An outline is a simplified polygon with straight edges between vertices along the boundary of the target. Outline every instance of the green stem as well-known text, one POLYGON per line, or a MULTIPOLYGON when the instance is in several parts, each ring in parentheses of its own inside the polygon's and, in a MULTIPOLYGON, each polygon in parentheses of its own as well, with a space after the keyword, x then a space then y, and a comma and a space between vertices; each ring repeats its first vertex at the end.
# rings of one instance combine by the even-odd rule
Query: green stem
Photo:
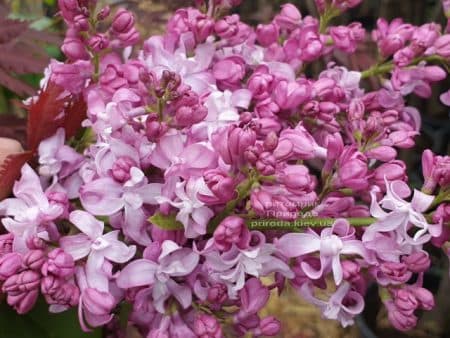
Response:
MULTIPOLYGON (((394 65, 392 61, 380 64, 377 64, 362 72, 361 75, 362 79, 365 79, 374 76, 382 75, 390 72, 394 69, 394 65)), ((442 63, 446 66, 447 61, 441 57, 436 55, 430 55, 432 56, 420 57, 413 60, 408 66, 418 65, 421 61, 432 62, 437 62, 442 63)))
POLYGON ((450 202, 450 189, 446 189, 448 190, 441 191, 435 198, 429 208, 429 210, 432 210, 439 205, 444 202, 450 202))
MULTIPOLYGON (((285 221, 277 219, 249 219, 245 222, 250 230, 296 230, 300 228, 311 227, 330 227, 336 222, 337 218, 326 218, 313 217, 309 218, 299 218, 293 221, 285 221)), ((346 218, 350 225, 357 227, 368 226, 374 223, 377 219, 370 217, 364 218, 346 218)))
POLYGON ((95 53, 93 57, 94 71, 93 78, 94 82, 97 82, 99 78, 100 59, 99 54, 95 53))

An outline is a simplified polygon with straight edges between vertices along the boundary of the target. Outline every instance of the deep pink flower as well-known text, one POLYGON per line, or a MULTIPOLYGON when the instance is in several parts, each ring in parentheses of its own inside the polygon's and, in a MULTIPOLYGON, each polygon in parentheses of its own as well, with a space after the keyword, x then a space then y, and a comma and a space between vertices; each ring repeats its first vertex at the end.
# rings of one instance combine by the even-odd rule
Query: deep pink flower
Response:
POLYGON ((220 325, 218 321, 214 317, 204 314, 200 314, 202 315, 197 316, 194 323, 194 331, 198 338, 222 338, 223 336, 222 330, 220 325))
POLYGON ((213 236, 216 246, 222 251, 228 251, 234 243, 236 245, 241 249, 247 249, 250 239, 250 233, 243 219, 239 217, 235 216, 227 216, 218 226, 214 232, 213 236))
POLYGON ((294 29, 300 25, 302 18, 301 14, 295 5, 289 3, 284 5, 283 4, 281 12, 275 17, 275 21, 278 26, 283 29, 293 30, 294 29))

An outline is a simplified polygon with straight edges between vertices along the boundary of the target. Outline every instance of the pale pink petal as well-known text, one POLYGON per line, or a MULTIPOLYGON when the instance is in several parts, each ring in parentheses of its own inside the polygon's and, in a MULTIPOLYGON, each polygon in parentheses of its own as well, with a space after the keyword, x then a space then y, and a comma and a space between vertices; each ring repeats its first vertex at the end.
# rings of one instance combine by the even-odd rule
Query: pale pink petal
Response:
POLYGON ((83 234, 76 234, 78 235, 66 236, 61 238, 59 242, 61 247, 64 251, 72 256, 74 260, 78 260, 87 256, 91 250, 91 246, 92 242, 87 235, 83 234))
POLYGON ((83 206, 86 210, 95 215, 111 215, 121 210, 124 205, 122 198, 123 187, 111 178, 102 178, 85 184, 81 189, 80 194, 80 199, 83 206))
POLYGON ((78 210, 74 210, 76 211, 71 212, 69 216, 69 220, 81 231, 85 234, 91 239, 94 240, 101 236, 103 233, 104 228, 104 224, 89 213, 84 211, 78 210))
POLYGON ((152 285, 155 281, 155 272, 157 268, 157 264, 148 260, 141 259, 132 262, 125 267, 120 273, 119 277, 117 279, 117 285, 121 288, 125 289, 139 286, 152 285))
POLYGON ((434 200, 435 196, 429 195, 422 192, 418 190, 414 190, 414 193, 411 204, 414 210, 415 210, 422 213, 426 211, 430 206, 434 200))
POLYGON ((340 259, 338 255, 337 255, 332 258, 331 266, 332 264, 332 269, 334 280, 336 285, 338 285, 342 282, 343 278, 343 272, 342 267, 340 261, 340 259))
POLYGON ((91 251, 88 257, 86 267, 86 276, 89 287, 96 289, 102 292, 108 292, 109 288, 109 279, 102 269, 104 261, 104 256, 99 252, 91 251))
POLYGON ((199 260, 199 255, 191 250, 186 248, 187 249, 181 249, 159 260, 162 267, 162 271, 171 276, 177 277, 180 276, 185 276, 192 272, 198 264, 199 260))
POLYGON ((190 288, 186 286, 178 284, 170 278, 167 282, 167 285, 168 289, 173 296, 177 299, 184 309, 186 309, 191 305, 192 301, 192 293, 190 288))
POLYGON ((116 263, 124 263, 128 261, 135 255, 136 251, 136 246, 132 245, 128 246, 124 243, 118 240, 119 231, 113 231, 104 235, 102 238, 106 240, 109 244, 109 246, 103 250, 102 249, 102 254, 109 260, 116 263))
POLYGON ((311 234, 301 233, 290 233, 283 236, 277 241, 275 245, 279 252, 288 258, 297 257, 320 250, 320 240, 315 236, 311 234))

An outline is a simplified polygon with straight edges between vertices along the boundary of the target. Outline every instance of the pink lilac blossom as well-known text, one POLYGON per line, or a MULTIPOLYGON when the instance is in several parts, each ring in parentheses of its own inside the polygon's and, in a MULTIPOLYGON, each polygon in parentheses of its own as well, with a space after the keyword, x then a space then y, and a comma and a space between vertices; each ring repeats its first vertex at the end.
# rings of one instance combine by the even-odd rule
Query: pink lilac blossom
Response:
MULTIPOLYGON (((0 200, 0 296, 21 315, 32 310, 40 294, 54 313, 77 307, 80 324, 84 331, 103 326, 119 330, 119 320, 146 337, 223 337, 228 331, 233 336, 273 336, 282 332, 282 324, 275 317, 261 315, 270 297, 291 285, 298 295, 319 308, 324 318, 340 321, 343 326, 351 325, 364 308, 364 297, 369 283, 377 283, 391 324, 400 331, 415 327, 418 310, 430 310, 435 304, 433 295, 423 287, 423 276, 433 263, 428 242, 450 255, 449 204, 450 158, 425 150, 422 157, 423 187, 411 194, 406 163, 400 159, 399 149, 413 148, 422 125, 419 110, 407 104, 408 96, 433 97, 433 85, 446 79, 450 54, 449 30, 433 22, 417 26, 396 18, 391 21, 379 19, 372 33, 359 22, 336 26, 331 19, 360 4, 361 0, 315 1, 321 18, 303 15, 293 4, 284 4, 272 21, 252 27, 230 11, 240 0, 195 1, 197 6, 177 10, 169 20, 164 35, 148 37, 139 49, 140 36, 133 13, 124 9, 97 8, 95 0, 59 0, 59 14, 69 28, 61 48, 67 62, 52 60, 42 81, 40 93, 25 103, 33 107, 54 84, 60 91, 61 111, 55 112, 55 118, 70 119, 71 100, 84 101, 81 128, 75 136, 71 125, 46 126, 36 150, 36 169, 25 163, 10 197, 0 200), (364 71, 348 69, 338 62, 372 39, 381 62, 364 71), (312 73, 310 64, 327 66, 312 73), (129 318, 118 312, 129 306, 129 318)), ((0 182, 4 171, 23 149, 0 138, 0 182)), ((450 105, 450 91, 439 95, 443 105, 450 105)), ((449 2, 442 2, 449 18, 449 2)), ((44 113, 52 107, 38 107, 44 113)))

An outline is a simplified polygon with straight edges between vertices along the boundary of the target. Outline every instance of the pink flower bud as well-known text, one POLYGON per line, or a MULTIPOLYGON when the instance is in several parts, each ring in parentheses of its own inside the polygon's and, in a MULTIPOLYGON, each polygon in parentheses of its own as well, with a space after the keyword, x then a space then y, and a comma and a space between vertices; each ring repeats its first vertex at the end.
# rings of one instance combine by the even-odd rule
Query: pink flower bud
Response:
POLYGON ((253 98, 259 100, 263 100, 271 96, 270 90, 274 77, 268 73, 268 69, 260 66, 259 70, 255 71, 249 79, 247 86, 252 93, 253 98))
POLYGON ((272 131, 268 133, 264 141, 264 143, 263 145, 265 150, 267 151, 271 151, 275 150, 278 144, 278 137, 276 133, 272 131))
POLYGON ((45 297, 48 304, 61 305, 69 307, 77 306, 79 300, 80 294, 78 287, 74 284, 61 279, 56 278, 52 276, 47 276, 42 280, 41 287, 41 291, 45 297))
POLYGON ((58 248, 53 250, 48 253, 48 259, 45 263, 42 268, 42 272, 44 276, 48 276, 48 275, 52 274, 56 276, 64 278, 64 277, 68 277, 74 274, 75 264, 72 256, 68 254, 59 248, 58 248))
POLYGON ((115 180, 119 182, 123 183, 129 180, 131 177, 130 171, 132 167, 136 167, 137 165, 133 159, 127 156, 120 156, 114 163, 111 170, 112 175, 115 180))
POLYGON ((428 311, 434 308, 435 304, 434 297, 432 293, 428 290, 422 287, 414 286, 410 286, 409 288, 412 293, 416 298, 420 305, 418 306, 423 309, 428 311))
POLYGON ((289 165, 279 171, 277 171, 276 178, 278 182, 284 185, 290 191, 295 194, 300 194, 306 191, 311 191, 314 186, 314 182, 312 176, 309 175, 309 171, 307 167, 303 165, 289 165))
POLYGON ((415 30, 412 39, 412 44, 414 49, 418 52, 422 52, 433 45, 440 35, 440 25, 435 23, 428 23, 421 26, 415 30))
POLYGON ((296 108, 310 98, 311 94, 311 89, 309 84, 305 83, 293 82, 289 82, 285 80, 281 80, 276 86, 274 92, 274 99, 280 108, 287 110, 296 108))
POLYGON ((153 142, 154 142, 158 140, 167 132, 168 128, 167 124, 163 122, 160 122, 156 114, 149 114, 146 121, 146 135, 149 140, 153 142))
POLYGON ((234 179, 230 177, 227 173, 218 169, 213 169, 205 172, 204 175, 205 182, 210 190, 215 196, 210 196, 198 194, 198 198, 204 203, 210 205, 221 204, 225 204, 236 197, 236 183, 234 179))
POLYGON ((411 312, 417 309, 419 303, 413 293, 407 288, 404 288, 400 289, 394 289, 392 293, 394 299, 394 303, 396 306, 400 311, 411 312))
POLYGON ((202 43, 213 33, 214 29, 214 20, 205 15, 200 15, 197 19, 195 23, 194 32, 196 39, 197 43, 202 43))
POLYGON ((389 262, 385 262, 381 264, 380 265, 380 271, 384 274, 386 278, 390 279, 393 283, 397 284, 401 284, 405 283, 410 279, 412 274, 404 263, 389 262))
POLYGON ((0 259, 0 280, 3 281, 14 275, 21 269, 22 265, 22 255, 18 253, 14 252, 10 253, 7 253, 3 255, 0 259))
POLYGON ((36 302, 40 292, 36 289, 35 290, 20 292, 8 293, 7 298, 7 303, 11 306, 16 310, 18 314, 24 314, 30 311, 34 306, 36 302))
POLYGON ((118 46, 114 46, 116 47, 123 48, 129 46, 133 46, 140 41, 140 34, 138 30, 134 27, 127 32, 120 34, 116 36, 119 42, 118 46))
POLYGON ((231 247, 234 244, 241 249, 247 248, 249 243, 250 237, 250 232, 245 224, 244 220, 239 217, 235 216, 229 216, 222 221, 216 229, 213 236, 217 248, 222 251, 228 251, 231 247))
POLYGON ((227 128, 224 128, 213 134, 212 139, 213 146, 223 159, 225 163, 230 164, 241 161, 246 150, 255 144, 256 140, 256 134, 254 130, 246 127, 242 128, 233 125, 227 128))
POLYGON ((365 31, 360 23, 355 22, 347 26, 342 26, 332 27, 330 30, 330 34, 337 48, 342 50, 347 53, 354 53, 357 47, 357 43, 363 41, 365 36, 365 31))
POLYGON ((274 43, 278 42, 279 34, 279 30, 278 26, 274 23, 273 23, 266 25, 261 25, 263 24, 258 25, 256 32, 257 36, 257 39, 261 46, 266 47, 267 47, 274 43))
POLYGON ((264 175, 267 176, 273 175, 275 173, 275 169, 277 162, 275 157, 269 152, 263 152, 259 157, 259 158, 256 163, 256 167, 259 172, 264 175))
POLYGON ((302 18, 301 14, 297 7, 292 4, 287 4, 283 5, 280 14, 279 14, 275 17, 275 21, 278 26, 282 29, 292 30, 298 27, 301 22, 302 18))
POLYGON ((364 153, 367 158, 371 159, 375 159, 380 161, 385 162, 393 161, 397 156, 397 152, 393 147, 385 146, 380 146, 373 149, 369 150, 364 153))
POLYGON ((83 305, 87 311, 94 315, 106 315, 110 313, 115 306, 116 302, 114 298, 110 293, 106 292, 99 291, 96 289, 91 288, 87 288, 83 291, 83 295, 82 299, 83 301, 83 305))
POLYGON ((54 293, 58 291, 64 282, 64 280, 60 278, 53 276, 49 275, 49 276, 44 277, 41 282, 41 292, 45 295, 49 295, 54 293))
POLYGON ((343 261, 341 261, 341 263, 343 271, 343 277, 345 280, 352 281, 356 280, 360 278, 360 272, 361 268, 360 265, 353 261, 347 260, 343 261))
POLYGON ((0 257, 3 257, 5 254, 10 253, 12 252, 12 248, 14 237, 14 235, 10 233, 6 233, 8 234, 0 235, 0 257))
MULTIPOLYGON (((274 102, 272 98, 268 97, 262 101, 258 102, 255 107, 255 112, 258 116, 258 117, 266 119, 266 121, 271 121, 268 119, 272 119, 272 123, 277 122, 273 119, 275 118, 277 113, 280 111, 280 107, 274 102)), ((279 128, 279 123, 274 125, 278 126, 279 128)))
POLYGON ((89 59, 89 55, 86 50, 85 46, 82 41, 76 38, 66 38, 61 48, 62 52, 71 60, 73 61, 80 60, 85 60, 89 59))
POLYGON ((212 285, 208 291, 208 294, 207 299, 210 303, 215 304, 221 304, 225 302, 228 298, 228 294, 227 287, 223 284, 219 283, 215 283, 217 284, 212 285))
POLYGON ((101 9, 97 15, 97 20, 102 21, 106 19, 110 14, 111 13, 111 9, 110 6, 107 5, 101 9))
POLYGON ((415 53, 412 49, 412 48, 408 46, 397 51, 394 55, 394 61, 397 66, 401 67, 405 67, 409 65, 415 57, 415 53))
POLYGON ((343 12, 347 10, 355 7, 359 5, 362 1, 363 0, 333 0, 332 2, 332 6, 337 8, 341 11, 343 12))
POLYGON ((275 336, 279 334, 281 329, 281 324, 276 318, 272 316, 268 316, 268 317, 263 318, 260 323, 258 328, 254 330, 254 334, 257 336, 275 336))
POLYGON ((91 49, 95 52, 99 52, 109 47, 109 40, 107 36, 104 34, 98 33, 94 35, 88 40, 88 44, 91 49))
POLYGON ((44 263, 45 261, 45 253, 41 250, 32 250, 28 252, 28 253, 24 255, 23 260, 23 266, 29 269, 39 271, 44 263))
POLYGON ((234 15, 224 17, 224 18, 216 22, 215 26, 214 28, 216 33, 220 38, 227 39, 231 38, 237 34, 239 30, 239 25, 240 19, 239 15, 235 14, 232 14, 234 15))
POLYGON ((221 60, 215 64, 213 68, 212 73, 216 80, 217 80, 218 86, 221 90, 228 89, 233 89, 239 87, 240 83, 244 77, 246 72, 245 65, 245 61, 239 56, 231 56, 221 60))
POLYGON ((415 273, 417 273, 424 272, 430 268, 431 262, 428 254, 424 251, 419 251, 411 254, 407 256, 403 256, 402 258, 402 262, 406 264, 409 270, 415 273))
POLYGON ((135 21, 134 15, 129 11, 122 8, 116 12, 111 28, 113 29, 114 33, 119 34, 127 33, 128 32, 134 27, 135 21))
POLYGON ((393 161, 380 165, 373 173, 373 179, 378 186, 385 192, 385 177, 389 181, 393 181, 398 180, 405 181, 407 180, 406 171, 406 166, 404 162, 400 160, 393 160, 393 161))
POLYGON ((74 27, 79 31, 80 31, 84 32, 89 30, 89 22, 87 17, 81 14, 74 17, 74 27))
POLYGON ((406 331, 410 330, 416 326, 417 322, 417 318, 412 311, 405 312, 398 309, 392 301, 386 301, 385 304, 388 311, 388 318, 392 325, 397 329, 401 331, 406 331))
POLYGON ((58 6, 60 10, 60 12, 65 21, 69 23, 73 22, 74 17, 78 14, 82 12, 80 8, 77 0, 58 0, 58 6))
POLYGON ((35 271, 27 270, 17 274, 13 275, 6 280, 2 287, 3 292, 23 292, 30 291, 39 287, 41 275, 35 271))
POLYGON ((266 304, 269 298, 269 291, 267 287, 263 286, 260 280, 256 278, 250 278, 245 284, 244 288, 239 291, 239 295, 241 302, 241 306, 240 311, 238 315, 239 318, 247 317, 251 315, 255 314, 261 310, 266 304))
POLYGON ((195 318, 194 327, 194 332, 198 338, 220 338, 224 337, 222 331, 221 327, 218 321, 213 317, 209 315, 205 314, 201 314, 195 318))

